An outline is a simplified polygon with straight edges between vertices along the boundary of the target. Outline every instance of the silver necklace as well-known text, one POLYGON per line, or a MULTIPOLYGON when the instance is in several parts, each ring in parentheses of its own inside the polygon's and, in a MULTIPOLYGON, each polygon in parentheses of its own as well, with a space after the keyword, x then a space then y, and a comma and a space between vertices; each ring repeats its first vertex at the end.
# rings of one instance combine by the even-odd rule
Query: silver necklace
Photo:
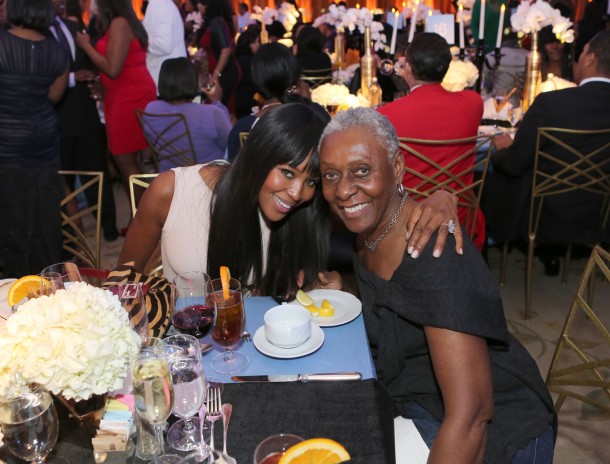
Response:
POLYGON ((364 242, 367 248, 369 248, 373 252, 375 252, 378 245, 381 240, 387 235, 390 230, 396 223, 401 213, 405 201, 409 194, 405 192, 402 197, 399 207, 395 214, 392 217, 388 226, 387 227, 376 240, 372 241, 365 240, 364 242))

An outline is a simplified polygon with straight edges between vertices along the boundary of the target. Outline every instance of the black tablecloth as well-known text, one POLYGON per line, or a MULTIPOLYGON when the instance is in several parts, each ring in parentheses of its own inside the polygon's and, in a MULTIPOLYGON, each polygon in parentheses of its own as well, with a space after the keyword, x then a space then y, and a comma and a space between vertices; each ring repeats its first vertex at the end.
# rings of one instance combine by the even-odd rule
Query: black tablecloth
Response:
MULTIPOLYGON (((257 444, 268 436, 281 433, 291 433, 307 438, 322 437, 331 438, 343 444, 349 452, 354 463, 394 464, 395 460, 394 451, 393 405, 391 399, 381 384, 375 380, 349 382, 271 383, 225 384, 222 394, 222 401, 233 404, 233 413, 230 422, 228 437, 228 453, 237 459, 238 464, 251 464, 254 450, 257 444)), ((70 460, 71 464, 85 464, 94 463, 89 438, 69 420, 61 420, 61 439, 56 448, 58 454, 70 460)), ((215 437, 217 448, 222 446, 222 421, 216 423, 215 437)), ((10 463, 19 462, 13 458, 7 459, 9 453, 3 448, 0 457, 10 463)), ((143 462, 133 458, 134 463, 143 462)))

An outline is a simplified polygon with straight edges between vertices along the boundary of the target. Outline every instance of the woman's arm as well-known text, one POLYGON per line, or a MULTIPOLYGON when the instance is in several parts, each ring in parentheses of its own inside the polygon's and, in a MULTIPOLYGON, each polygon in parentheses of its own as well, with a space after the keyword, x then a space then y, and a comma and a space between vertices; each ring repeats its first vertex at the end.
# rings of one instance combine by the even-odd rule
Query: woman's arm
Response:
POLYGON ((76 41, 78 45, 87 54, 98 69, 112 79, 115 79, 122 72, 129 49, 130 44, 134 37, 133 33, 126 19, 121 17, 117 17, 112 20, 108 31, 109 41, 105 56, 101 54, 91 45, 89 34, 77 32, 76 41))
POLYGON ((231 45, 227 31, 227 26, 223 18, 217 17, 211 20, 209 25, 213 43, 217 44, 215 45, 214 50, 220 49, 219 55, 217 58, 217 64, 213 73, 213 77, 216 78, 220 77, 227 64, 231 54, 231 45))
POLYGON ((217 65, 213 73, 213 77, 216 78, 220 77, 222 72, 224 69, 228 61, 231 54, 231 49, 229 46, 228 48, 224 48, 221 50, 217 65))
POLYGON ((162 230, 168 214, 173 196, 175 176, 174 172, 170 170, 159 175, 146 190, 142 197, 136 214, 130 226, 119 257, 118 264, 122 264, 131 261, 135 261, 135 268, 139 273, 143 271, 161 237, 162 230))
POLYGON ((476 464, 483 462, 487 438, 487 429, 493 415, 493 389, 490 365, 486 340, 482 338, 441 328, 424 327, 433 365, 435 376, 442 392, 445 414, 442 424, 431 448, 428 463, 476 464))
POLYGON ((429 197, 417 203, 407 223, 407 230, 406 235, 408 242, 407 251, 413 259, 419 256, 434 232, 438 229, 438 233, 433 253, 434 258, 440 257, 444 248, 448 234, 448 220, 453 220, 455 227, 454 237, 456 242, 455 250, 460 256, 463 252, 463 239, 457 211, 457 196, 443 190, 437 190, 429 197))
POLYGON ((64 93, 67 87, 68 83, 69 68, 67 66, 66 69, 60 76, 59 75, 51 85, 48 92, 47 98, 51 103, 55 104, 60 100, 64 93))

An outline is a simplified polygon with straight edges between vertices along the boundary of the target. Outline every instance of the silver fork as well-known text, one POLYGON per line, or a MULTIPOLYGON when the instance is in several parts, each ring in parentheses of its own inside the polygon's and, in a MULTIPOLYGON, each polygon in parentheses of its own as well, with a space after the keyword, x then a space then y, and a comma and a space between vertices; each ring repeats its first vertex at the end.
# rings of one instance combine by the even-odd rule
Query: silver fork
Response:
POLYGON ((215 450, 214 441, 214 423, 219 420, 222 416, 221 407, 222 405, 220 388, 214 386, 208 388, 206 404, 207 406, 207 414, 206 419, 210 422, 211 426, 210 434, 210 447, 215 450))

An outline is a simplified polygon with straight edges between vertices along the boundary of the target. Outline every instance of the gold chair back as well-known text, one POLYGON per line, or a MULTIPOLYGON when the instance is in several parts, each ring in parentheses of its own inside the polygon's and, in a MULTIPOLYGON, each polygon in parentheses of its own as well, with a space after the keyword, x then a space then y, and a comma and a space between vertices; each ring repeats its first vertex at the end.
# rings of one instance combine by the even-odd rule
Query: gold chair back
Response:
MULTIPOLYGON (((129 187, 132 216, 135 217, 137 210, 135 202, 135 189, 138 188, 147 189, 158 174, 135 174, 129 176, 129 187)), ((144 269, 144 274, 153 275, 162 275, 162 266, 161 247, 159 242, 146 265, 144 269)))
POLYGON ((240 148, 244 145, 249 135, 249 132, 239 132, 240 148))
POLYGON ((94 268, 100 268, 101 226, 102 194, 104 172, 88 171, 70 171, 60 170, 59 174, 64 177, 71 176, 79 176, 81 185, 72 191, 67 192, 65 197, 60 202, 63 243, 63 249, 71 254, 81 263, 94 268), (97 202, 82 209, 72 210, 69 206, 77 201, 77 196, 92 188, 97 196, 97 202), (83 218, 91 216, 92 213, 95 218, 95 226, 93 244, 89 241, 82 228, 83 218))
MULTIPOLYGON (((554 196, 574 192, 578 190, 590 192, 601 196, 603 200, 600 212, 600 228, 607 223, 610 194, 610 156, 597 156, 604 153, 610 153, 610 129, 598 130, 576 130, 559 128, 543 127, 538 129, 533 178, 528 231, 528 251, 526 269, 526 293, 525 320, 532 317, 531 302, 532 273, 534 248, 545 199, 554 196), (598 137, 600 142, 587 153, 582 152, 574 146, 574 141, 570 144, 563 139, 566 135, 589 138, 598 137), (560 147, 571 156, 574 161, 570 163, 548 152, 550 146, 560 147)), ((562 279, 564 283, 567 279, 567 271, 571 250, 568 246, 562 279)), ((506 260, 503 255, 503 267, 506 260)))
POLYGON ((610 281, 610 253, 599 246, 595 246, 584 271, 575 297, 567 316, 555 350, 546 380, 546 384, 550 392, 558 394, 554 407, 558 413, 567 398, 573 398, 610 413, 610 378, 608 374, 610 367, 610 333, 602 318, 608 315, 608 302, 601 298, 595 301, 589 291, 588 298, 584 295, 595 278, 597 269, 601 272, 603 278, 606 282, 610 281))
POLYGON ((188 166, 196 164, 196 155, 189 129, 185 116, 181 113, 161 114, 148 113, 141 110, 136 110, 136 114, 144 133, 144 135, 151 150, 157 172, 161 161, 167 161, 178 166, 188 166), (160 130, 156 128, 163 128, 160 130))
POLYGON ((407 158, 404 171, 416 179, 414 186, 404 188, 416 199, 427 197, 439 189, 447 190, 458 197, 458 207, 463 208, 467 211, 465 225, 467 233, 472 237, 475 230, 477 216, 483 187, 486 178, 492 145, 492 135, 479 135, 462 139, 430 140, 399 137, 399 146, 404 151, 407 158), (442 165, 426 155, 428 147, 440 147, 449 145, 454 146, 464 145, 464 152, 446 165, 442 165), (408 156, 414 157, 432 168, 434 173, 428 176, 409 166, 408 156), (464 169, 458 170, 463 163, 469 165, 464 169), (473 159, 473 163, 464 163, 469 159, 473 159), (477 156, 477 153, 485 153, 481 156, 477 156), (475 172, 481 175, 475 176, 475 172), (418 145, 418 149, 413 147, 418 145))
POLYGON ((323 84, 332 82, 333 76, 333 68, 325 68, 327 69, 309 70, 303 70, 302 72, 301 79, 309 85, 310 89, 314 89, 318 87, 323 84))

